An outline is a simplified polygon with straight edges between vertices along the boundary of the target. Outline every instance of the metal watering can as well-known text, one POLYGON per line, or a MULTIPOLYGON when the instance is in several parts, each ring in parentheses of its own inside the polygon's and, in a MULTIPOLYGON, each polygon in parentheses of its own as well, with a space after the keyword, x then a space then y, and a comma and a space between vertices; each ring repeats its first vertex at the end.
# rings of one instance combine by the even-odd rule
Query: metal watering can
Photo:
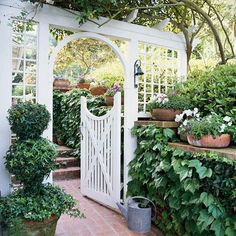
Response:
POLYGON ((147 198, 140 196, 134 196, 136 197, 131 197, 127 199, 126 203, 127 207, 119 203, 116 203, 120 210, 122 214, 126 219, 128 226, 129 229, 136 232, 141 233, 145 233, 150 232, 151 228, 151 215, 152 211, 151 207, 143 208, 139 206, 141 202, 135 202, 134 199, 141 199, 145 200, 149 202, 153 205, 155 210, 155 215, 156 213, 156 207, 152 201, 147 198))

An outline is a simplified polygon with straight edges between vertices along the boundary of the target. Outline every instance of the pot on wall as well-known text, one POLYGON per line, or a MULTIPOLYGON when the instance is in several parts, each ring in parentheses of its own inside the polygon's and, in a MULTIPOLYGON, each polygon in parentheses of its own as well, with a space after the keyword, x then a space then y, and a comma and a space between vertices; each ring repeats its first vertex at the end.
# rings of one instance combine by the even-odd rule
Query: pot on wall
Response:
POLYGON ((193 136, 189 135, 187 135, 187 139, 189 144, 195 146, 199 147, 214 148, 221 148, 228 147, 231 141, 231 138, 229 134, 224 134, 214 137, 211 135, 207 135, 203 136, 199 139, 195 139, 193 136))
POLYGON ((105 95, 104 94, 106 93, 107 89, 108 88, 103 87, 99 86, 101 87, 96 87, 90 88, 90 91, 93 96, 105 95))
MULTIPOLYGON (((113 106, 114 97, 112 96, 105 96, 105 102, 107 106, 113 106)), ((122 96, 121 99, 121 105, 124 105, 124 96, 122 96)))
POLYGON ((181 110, 167 109, 159 108, 155 108, 157 109, 152 109, 151 113, 152 117, 153 120, 166 121, 174 121, 177 114, 178 115, 182 113, 182 111, 181 110))
POLYGON ((55 79, 53 83, 53 87, 55 87, 59 89, 62 88, 69 88, 70 84, 70 81, 63 79, 55 79))
POLYGON ((29 221, 23 220, 22 223, 22 227, 18 225, 13 225, 9 228, 5 230, 8 232, 6 232, 8 236, 14 235, 21 236, 54 236, 56 231, 57 222, 59 218, 60 217, 54 216, 52 216, 46 220, 42 221, 29 221), (16 233, 17 231, 17 235, 16 233))
POLYGON ((90 85, 90 83, 77 83, 76 87, 82 89, 89 89, 90 85))

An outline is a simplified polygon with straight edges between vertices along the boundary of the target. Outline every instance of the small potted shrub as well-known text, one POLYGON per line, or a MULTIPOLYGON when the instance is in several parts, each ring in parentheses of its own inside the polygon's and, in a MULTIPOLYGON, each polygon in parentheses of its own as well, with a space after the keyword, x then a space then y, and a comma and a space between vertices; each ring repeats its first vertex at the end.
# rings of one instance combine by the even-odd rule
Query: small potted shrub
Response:
POLYGON ((92 95, 95 96, 104 95, 106 93, 107 89, 104 85, 104 82, 102 81, 97 81, 90 83, 90 89, 89 89, 92 95))
POLYGON ((174 121, 176 116, 177 115, 181 114, 183 110, 187 109, 191 106, 190 105, 189 101, 187 100, 185 96, 180 95, 173 93, 172 93, 168 95, 164 94, 159 94, 150 101, 149 106, 151 111, 152 119, 162 121, 174 121))
POLYGON ((70 86, 70 81, 62 78, 63 77, 58 76, 54 76, 54 78, 53 85, 54 89, 60 89, 58 90, 64 89, 68 89, 70 86))
POLYGON ((217 148, 221 148, 229 146, 229 145, 231 141, 231 137, 230 133, 235 132, 232 127, 231 128, 232 124, 231 118, 227 116, 223 118, 219 115, 213 113, 209 115, 201 118, 194 118, 190 120, 189 121, 187 127, 187 135, 188 143, 194 146, 202 147, 217 148))
POLYGON ((78 80, 77 83, 76 87, 82 89, 89 89, 90 85, 90 81, 85 79, 85 77, 83 76, 79 76, 77 80, 78 80))
POLYGON ((54 144, 40 136, 48 124, 50 117, 49 113, 44 105, 24 103, 17 105, 9 110, 9 114, 8 119, 11 125, 12 131, 16 133, 18 139, 10 148, 5 158, 6 160, 5 164, 10 173, 15 175, 17 181, 23 184, 23 187, 7 197, 0 199, 0 219, 2 219, 2 223, 5 227, 9 236, 17 235, 18 236, 54 236, 58 219, 62 213, 67 213, 72 216, 82 217, 80 210, 76 206, 77 202, 71 195, 67 194, 61 189, 50 184, 44 184, 43 180, 49 176, 51 171, 56 168, 55 157, 56 159, 56 150, 54 144))
POLYGON ((114 96, 117 92, 121 92, 121 104, 124 105, 124 92, 123 90, 118 83, 114 83, 113 87, 107 90, 107 92, 105 94, 105 102, 107 106, 113 106, 114 96))
POLYGON ((188 121, 193 118, 196 117, 196 118, 200 117, 200 112, 199 114, 198 108, 194 108, 193 110, 187 109, 189 110, 185 110, 180 114, 175 116, 175 122, 179 123, 181 125, 178 128, 178 133, 181 141, 188 142, 187 139, 187 134, 186 130, 188 129, 188 121))

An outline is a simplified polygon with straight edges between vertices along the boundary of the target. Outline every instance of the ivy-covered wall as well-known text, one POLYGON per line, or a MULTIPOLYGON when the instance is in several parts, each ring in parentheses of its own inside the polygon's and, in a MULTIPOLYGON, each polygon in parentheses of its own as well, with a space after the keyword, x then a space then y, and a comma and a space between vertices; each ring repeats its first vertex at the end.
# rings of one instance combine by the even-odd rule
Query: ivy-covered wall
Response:
POLYGON ((154 201, 158 209, 158 215, 155 223, 161 228, 165 235, 179 235, 183 236, 194 235, 200 236, 202 235, 231 236, 236 235, 236 162, 231 161, 226 158, 220 157, 213 153, 203 154, 196 154, 190 153, 177 149, 169 148, 167 142, 173 138, 173 132, 168 129, 155 128, 154 126, 146 126, 133 129, 133 134, 137 136, 138 144, 135 158, 130 164, 130 175, 132 179, 128 185, 128 194, 133 196, 136 195, 144 195, 154 201))

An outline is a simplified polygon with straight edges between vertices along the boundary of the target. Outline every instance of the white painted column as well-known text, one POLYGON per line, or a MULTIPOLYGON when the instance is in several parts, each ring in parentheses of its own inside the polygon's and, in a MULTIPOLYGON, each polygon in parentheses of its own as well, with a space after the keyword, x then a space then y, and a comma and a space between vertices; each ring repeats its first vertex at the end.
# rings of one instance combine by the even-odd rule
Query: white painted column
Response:
MULTIPOLYGON (((37 91, 37 100, 39 104, 44 104, 47 108, 51 115, 51 120, 49 123, 47 130, 44 131, 43 136, 45 138, 52 140, 52 126, 53 106, 53 102, 52 98, 53 94, 52 75, 50 74, 49 67, 49 24, 41 17, 40 19, 38 33, 38 69, 37 74, 38 72, 37 91)), ((49 178, 44 181, 52 183, 52 172, 49 177, 49 178)))
POLYGON ((129 48, 129 67, 128 65, 129 71, 126 72, 127 74, 124 85, 124 98, 125 96, 124 105, 124 198, 126 198, 127 188, 127 183, 128 183, 130 179, 128 175, 128 169, 129 171, 128 165, 130 161, 134 158, 134 152, 136 148, 137 145, 136 138, 131 135, 131 130, 134 126, 134 122, 137 121, 138 117, 138 88, 134 88, 134 64, 135 62, 138 58, 138 41, 134 39, 132 39, 129 43, 128 50, 129 48))
POLYGON ((12 70, 12 32, 8 19, 4 15, 0 15, 0 63, 1 67, 0 72, 0 187, 1 195, 4 196, 10 193, 10 176, 8 172, 5 168, 5 163, 4 157, 11 143, 11 133, 9 124, 6 118, 7 114, 7 110, 11 107, 11 94, 12 78, 11 74, 12 70))
POLYGON ((182 81, 185 81, 187 78, 187 71, 188 73, 187 64, 187 55, 185 50, 179 50, 178 53, 178 73, 179 79, 180 77, 182 81))

